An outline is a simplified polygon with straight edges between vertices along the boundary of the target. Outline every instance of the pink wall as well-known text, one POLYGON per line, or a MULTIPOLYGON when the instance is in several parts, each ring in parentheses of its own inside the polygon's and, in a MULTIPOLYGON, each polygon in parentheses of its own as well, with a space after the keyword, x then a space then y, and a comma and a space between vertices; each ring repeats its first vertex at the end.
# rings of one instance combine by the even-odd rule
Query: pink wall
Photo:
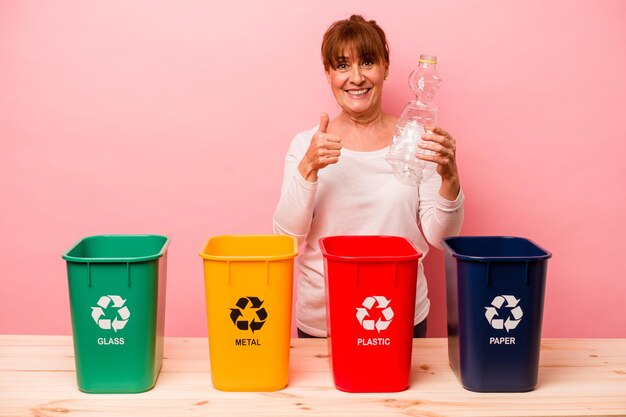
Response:
MULTIPOLYGON (((272 212, 279 193, 284 152, 294 133, 317 124, 320 111, 338 112, 322 71, 318 50, 322 33, 331 22, 357 12, 378 20, 389 36, 392 65, 384 96, 385 109, 397 114, 410 96, 406 81, 420 51, 438 54, 444 83, 438 97, 442 125, 456 136, 462 181, 467 198, 464 234, 516 235, 531 238, 554 253, 549 265, 544 324, 544 337, 626 337, 626 316, 623 301, 626 288, 622 263, 626 205, 625 169, 626 27, 625 1, 477 2, 433 1, 376 2, 323 0, 307 3, 288 1, 268 8, 265 2, 122 2, 0 2, 0 286, 0 333, 70 334, 70 324, 65 266, 60 254, 82 236, 105 233, 157 233, 171 236, 166 330, 169 335, 206 335, 201 261, 197 254, 207 237, 220 234, 270 233, 272 212)), ((445 294, 441 252, 432 251, 426 262, 433 306, 429 322, 431 336, 445 336, 445 294)))

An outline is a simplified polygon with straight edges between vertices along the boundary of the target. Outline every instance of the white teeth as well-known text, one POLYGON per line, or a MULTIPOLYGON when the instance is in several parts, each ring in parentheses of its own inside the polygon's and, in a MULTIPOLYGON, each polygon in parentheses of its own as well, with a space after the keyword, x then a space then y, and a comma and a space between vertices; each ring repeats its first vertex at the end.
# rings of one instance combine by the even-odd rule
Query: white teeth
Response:
POLYGON ((362 89, 358 90, 349 90, 347 91, 349 94, 357 96, 366 94, 369 90, 370 89, 362 89))

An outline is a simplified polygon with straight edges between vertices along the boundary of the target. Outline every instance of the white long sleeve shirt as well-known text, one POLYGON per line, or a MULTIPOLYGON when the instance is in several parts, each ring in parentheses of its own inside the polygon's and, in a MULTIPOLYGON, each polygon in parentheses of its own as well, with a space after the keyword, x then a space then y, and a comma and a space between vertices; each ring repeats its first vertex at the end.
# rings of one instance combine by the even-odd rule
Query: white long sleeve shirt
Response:
POLYGON ((455 201, 446 200, 438 194, 442 178, 436 173, 417 187, 402 184, 394 176, 385 158, 389 148, 364 153, 342 148, 339 161, 320 170, 317 182, 307 182, 297 169, 308 148, 313 135, 317 131, 316 127, 296 135, 291 144, 285 159, 284 177, 279 202, 274 213, 273 228, 275 233, 293 236, 306 245, 296 261, 300 274, 297 286, 296 323, 298 328, 312 336, 326 337, 326 317, 323 258, 317 241, 323 237, 337 235, 391 235, 405 237, 412 241, 423 255, 420 259, 418 270, 414 324, 419 323, 428 316, 430 302, 427 297, 427 285, 423 270, 422 262, 429 250, 426 240, 441 250, 441 238, 459 234, 463 219, 463 194, 461 190, 455 201))

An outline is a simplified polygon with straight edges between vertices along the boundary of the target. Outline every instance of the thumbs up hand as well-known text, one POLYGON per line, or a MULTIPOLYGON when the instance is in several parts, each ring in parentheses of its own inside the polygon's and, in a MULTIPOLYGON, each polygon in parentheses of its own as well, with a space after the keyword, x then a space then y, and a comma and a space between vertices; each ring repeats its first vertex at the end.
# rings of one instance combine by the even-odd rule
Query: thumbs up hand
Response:
POLYGON ((329 117, 327 113, 321 113, 319 128, 312 138, 306 153, 300 163, 298 168, 303 177, 309 182, 313 182, 317 181, 317 175, 319 170, 324 168, 329 165, 337 163, 339 159, 341 147, 341 139, 338 135, 327 132, 329 121, 329 117))

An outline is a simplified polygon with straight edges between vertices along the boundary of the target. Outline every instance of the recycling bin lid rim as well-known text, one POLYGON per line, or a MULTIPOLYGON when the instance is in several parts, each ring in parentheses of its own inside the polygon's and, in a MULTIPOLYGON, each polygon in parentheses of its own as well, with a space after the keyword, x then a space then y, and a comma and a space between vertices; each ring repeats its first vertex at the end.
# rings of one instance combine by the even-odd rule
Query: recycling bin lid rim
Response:
POLYGON ((515 236, 500 236, 491 235, 487 236, 451 236, 442 239, 442 243, 450 252, 453 257, 462 260, 481 262, 530 262, 547 260, 552 257, 552 253, 546 250, 542 247, 531 240, 526 238, 515 236), (480 256, 466 255, 458 253, 447 243, 451 240, 465 239, 467 238, 471 239, 478 238, 491 238, 524 240, 530 243, 545 253, 541 255, 527 256, 480 256))
POLYGON ((335 261, 349 263, 370 263, 393 262, 410 262, 421 259, 422 254, 418 252, 418 255, 400 256, 380 256, 376 257, 370 256, 366 257, 350 256, 324 255, 325 258, 335 261))
POLYGON ((222 261, 245 262, 259 262, 274 261, 291 259, 297 256, 298 254, 297 252, 293 253, 269 256, 225 256, 209 255, 200 251, 199 256, 205 260, 222 261))
POLYGON ((62 254, 62 258, 67 261, 82 263, 125 263, 142 262, 157 259, 164 255, 171 241, 169 237, 163 235, 153 234, 102 234, 100 235, 92 235, 83 237, 70 246, 71 247, 62 254), (68 255, 75 247, 85 240, 91 238, 99 238, 101 237, 155 237, 164 238, 165 240, 159 252, 150 255, 134 257, 117 257, 113 258, 97 257, 85 258, 87 257, 79 257, 68 255))
POLYGON ((413 242, 409 239, 401 236, 387 235, 334 235, 322 237, 318 240, 319 246, 324 258, 336 261, 348 262, 352 263, 361 262, 365 263, 370 262, 379 262, 383 261, 392 262, 402 262, 418 260, 423 256, 423 253, 419 251, 413 242), (350 239, 355 238, 372 238, 370 237, 383 238, 383 239, 388 238, 401 239, 407 242, 415 252, 415 253, 407 255, 380 255, 358 256, 335 255, 327 252, 324 243, 325 240, 339 238, 346 238, 350 239))
POLYGON ((222 261, 251 262, 255 262, 276 261, 292 259, 298 256, 298 246, 297 239, 294 237, 286 235, 280 235, 260 234, 256 235, 252 234, 243 234, 241 235, 219 235, 208 238, 203 247, 203 250, 198 255, 205 260, 222 261), (205 251, 211 240, 221 238, 260 238, 258 237, 279 238, 283 239, 287 238, 293 242, 293 250, 287 253, 282 253, 278 255, 215 255, 206 253, 205 251))

